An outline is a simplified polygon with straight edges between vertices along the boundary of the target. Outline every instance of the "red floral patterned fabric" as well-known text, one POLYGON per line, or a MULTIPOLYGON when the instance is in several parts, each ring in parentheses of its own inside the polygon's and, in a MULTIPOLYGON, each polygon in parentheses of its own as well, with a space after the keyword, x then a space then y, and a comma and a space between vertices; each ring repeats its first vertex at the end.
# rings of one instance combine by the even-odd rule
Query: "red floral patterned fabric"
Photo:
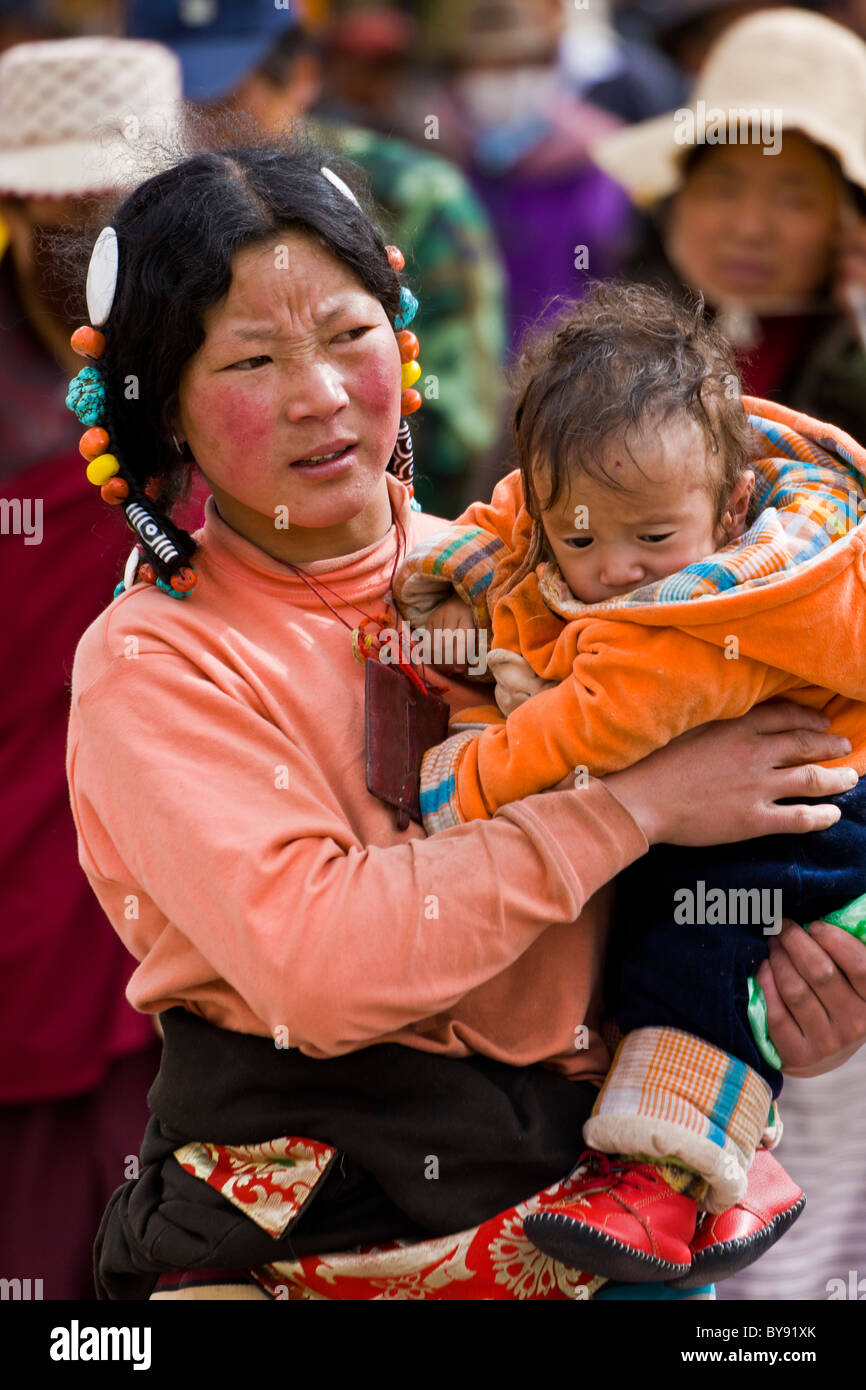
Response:
MULTIPOLYGON (((319 1300, 527 1300, 555 1301, 588 1299, 605 1281, 552 1260, 534 1247, 523 1232, 524 1216, 571 1194, 582 1171, 578 1169, 567 1178, 467 1231, 418 1242, 399 1242, 269 1264, 248 1271, 258 1284, 275 1299, 290 1301, 319 1300)), ((185 1145, 174 1154, 186 1171, 208 1183, 275 1238, 283 1234, 297 1217, 317 1182, 322 1180, 338 1154, 331 1147, 306 1138, 286 1137, 265 1144, 235 1147, 201 1143, 185 1145)))
POLYGON ((205 1181, 257 1224, 276 1238, 280 1237, 297 1217, 316 1184, 324 1177, 337 1155, 337 1150, 323 1143, 300 1138, 287 1137, 266 1143, 244 1146, 230 1146, 205 1143, 188 1143, 175 1151, 174 1156, 186 1172, 205 1181))

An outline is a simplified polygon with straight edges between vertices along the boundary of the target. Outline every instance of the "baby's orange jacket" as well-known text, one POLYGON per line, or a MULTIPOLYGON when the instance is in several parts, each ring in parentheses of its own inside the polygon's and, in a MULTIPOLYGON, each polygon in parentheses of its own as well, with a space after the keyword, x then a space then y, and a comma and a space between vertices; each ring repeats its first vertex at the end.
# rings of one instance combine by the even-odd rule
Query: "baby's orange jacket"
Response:
POLYGON ((422 775, 422 806, 428 831, 488 816, 507 803, 554 785, 575 771, 598 777, 633 764, 680 734, 709 721, 740 716, 760 702, 783 696, 826 713, 833 731, 850 739, 853 753, 835 761, 866 772, 866 528, 866 451, 841 430, 770 402, 743 398, 751 423, 766 439, 767 455, 754 465, 757 485, 744 537, 676 575, 614 600, 587 606, 575 600, 552 561, 508 587, 527 552, 531 529, 518 471, 501 481, 489 504, 475 504, 448 530, 426 538, 412 553, 398 578, 394 593, 406 618, 417 626, 453 587, 472 606, 479 629, 490 634, 489 666, 509 669, 522 657, 530 682, 542 691, 514 707, 506 718, 489 705, 452 722, 452 737, 426 754, 422 775))

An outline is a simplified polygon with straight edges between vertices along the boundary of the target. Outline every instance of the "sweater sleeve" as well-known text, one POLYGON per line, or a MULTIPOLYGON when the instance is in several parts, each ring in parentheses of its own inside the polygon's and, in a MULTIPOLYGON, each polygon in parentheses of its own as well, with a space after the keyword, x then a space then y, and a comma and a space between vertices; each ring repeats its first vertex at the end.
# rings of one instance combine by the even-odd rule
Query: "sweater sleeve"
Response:
POLYGON ((489 502, 475 502, 470 504, 460 516, 455 524, 477 527, 492 537, 497 537, 509 549, 515 549, 519 546, 527 516, 524 505, 522 481, 519 470, 514 470, 497 484, 489 502))
POLYGON ((492 626, 487 597, 492 585, 498 589, 506 577, 515 571, 525 555, 529 521, 523 503, 522 485, 519 472, 512 472, 498 484, 489 503, 473 503, 451 526, 425 538, 413 548, 397 577, 394 588, 395 599, 404 617, 414 625, 424 625, 433 608, 454 592, 471 608, 476 625, 480 629, 492 626))
POLYGON ((486 629, 491 625, 486 595, 495 573, 497 557, 504 552, 503 542, 477 527, 455 525, 422 539, 411 551, 395 579, 394 598, 402 615, 413 627, 424 626, 435 607, 455 592, 470 608, 477 628, 486 629))
POLYGON ((421 773, 422 808, 428 833, 493 815, 501 806, 553 786, 574 772, 599 778, 635 763, 689 729, 714 720, 734 718, 798 683, 788 674, 742 655, 727 660, 725 651, 711 643, 671 628, 651 628, 623 621, 598 621, 582 628, 571 674, 556 687, 532 697, 511 713, 503 724, 492 725, 479 734, 458 733, 425 755, 421 773))
POLYGON ((206 961, 215 981, 226 981, 269 1032, 285 1026, 294 1044, 315 1055, 338 1055, 447 1008, 513 963, 549 925, 575 923, 590 896, 648 848, 641 830, 601 783, 577 793, 533 798, 487 823, 462 827, 433 839, 413 838, 385 847, 362 844, 311 752, 290 742, 262 711, 176 653, 155 653, 128 660, 116 656, 74 700, 68 752, 68 770, 81 862, 113 925, 147 974, 153 997, 184 1003, 183 976, 206 961))

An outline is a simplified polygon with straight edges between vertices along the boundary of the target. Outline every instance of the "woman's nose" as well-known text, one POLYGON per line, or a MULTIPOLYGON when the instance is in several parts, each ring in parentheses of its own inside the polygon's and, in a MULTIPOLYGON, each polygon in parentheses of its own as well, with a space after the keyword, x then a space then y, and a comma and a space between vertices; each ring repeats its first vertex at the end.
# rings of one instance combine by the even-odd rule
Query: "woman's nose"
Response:
POLYGON ((337 371, 329 363, 316 363, 303 366, 296 365, 289 370, 286 392, 287 401, 286 412, 291 422, 296 423, 308 418, 328 419, 349 402, 349 396, 337 371))
POLYGON ((760 190, 747 190, 737 201, 728 218, 728 234, 731 242, 761 239, 767 236, 773 215, 773 208, 765 193, 760 190))

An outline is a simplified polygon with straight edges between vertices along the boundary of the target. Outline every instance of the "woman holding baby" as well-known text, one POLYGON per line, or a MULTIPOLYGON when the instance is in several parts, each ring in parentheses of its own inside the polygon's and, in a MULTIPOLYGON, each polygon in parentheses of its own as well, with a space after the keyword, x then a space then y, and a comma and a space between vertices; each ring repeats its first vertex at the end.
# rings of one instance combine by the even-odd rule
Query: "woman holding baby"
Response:
MULTIPOLYGON (((602 1036, 601 974, 609 922, 609 884, 653 844, 706 845, 781 832, 808 833, 834 823, 836 809, 814 802, 844 789, 844 769, 817 766, 849 751, 818 713, 782 702, 689 734, 641 762, 582 788, 530 796, 483 820, 428 836, 388 793, 422 736, 412 732, 442 697, 453 712, 478 701, 462 682, 411 668, 386 691, 367 675, 378 629, 397 625, 390 592, 400 559, 441 524, 412 510, 406 472, 402 354, 411 299, 401 288, 398 257, 322 156, 311 150, 251 146, 192 156, 141 185, 112 216, 118 261, 95 295, 106 430, 127 498, 149 487, 139 539, 163 537, 81 641, 74 670, 68 770, 83 866, 108 917, 138 962, 128 990, 135 1007, 161 1015, 166 1041, 138 1178, 116 1193, 97 1240, 97 1281, 108 1298, 570 1298, 599 1282, 540 1254, 522 1234, 524 1212, 564 1192, 609 1054, 602 1036), (194 546, 165 517, 194 461, 213 493, 194 546), (122 385, 130 370, 140 376, 139 400, 127 402, 122 385)), ((834 927, 817 942, 790 925, 774 944, 765 989, 772 1035, 787 1069, 809 1075, 837 1065, 866 1038, 866 948, 834 927)))

